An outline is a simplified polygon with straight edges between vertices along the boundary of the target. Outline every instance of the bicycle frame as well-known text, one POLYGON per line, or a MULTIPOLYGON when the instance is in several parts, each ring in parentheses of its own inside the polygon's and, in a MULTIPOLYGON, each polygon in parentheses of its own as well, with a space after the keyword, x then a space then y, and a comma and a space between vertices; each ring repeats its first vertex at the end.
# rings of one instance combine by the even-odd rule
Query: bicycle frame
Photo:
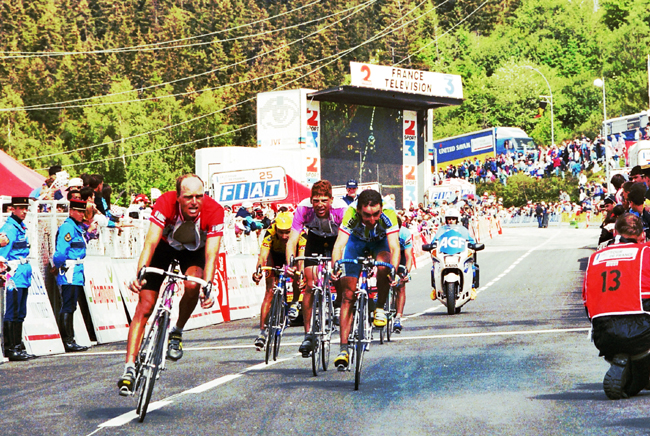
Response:
POLYGON ((354 313, 348 341, 348 348, 350 351, 350 360, 346 370, 350 371, 353 365, 355 366, 355 390, 358 390, 360 384, 363 355, 369 348, 372 338, 373 331, 368 307, 368 278, 370 273, 375 266, 389 267, 394 275, 394 269, 390 264, 369 258, 360 257, 356 259, 342 259, 337 262, 337 265, 344 264, 361 264, 361 271, 357 283, 355 294, 354 313))
POLYGON ((165 370, 166 356, 165 348, 169 338, 170 321, 174 295, 178 288, 180 281, 191 281, 205 287, 209 284, 203 280, 198 278, 181 274, 178 260, 173 260, 167 271, 158 268, 144 267, 139 274, 139 280, 143 278, 145 273, 151 273, 163 275, 167 281, 157 300, 152 312, 154 316, 150 325, 145 330, 136 359, 136 371, 135 388, 131 395, 140 390, 136 411, 140 422, 144 421, 155 383, 160 371, 165 370))

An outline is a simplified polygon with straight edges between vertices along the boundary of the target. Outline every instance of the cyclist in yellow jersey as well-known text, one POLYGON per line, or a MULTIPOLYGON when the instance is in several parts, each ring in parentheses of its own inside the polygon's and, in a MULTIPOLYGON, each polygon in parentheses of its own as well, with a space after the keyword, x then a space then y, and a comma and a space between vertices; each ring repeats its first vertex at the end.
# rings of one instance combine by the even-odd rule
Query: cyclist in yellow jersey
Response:
MULTIPOLYGON (((274 224, 269 228, 262 242, 255 273, 253 273, 252 278, 255 283, 259 283, 264 273, 256 273, 259 266, 268 266, 281 267, 285 265, 286 253, 286 246, 290 234, 293 216, 290 212, 280 212, 276 217, 274 224)), ((278 278, 271 273, 266 276, 266 292, 261 306, 260 323, 260 333, 254 343, 259 352, 264 348, 266 337, 265 326, 268 316, 273 296, 273 287, 278 278)), ((292 303, 289 310, 289 318, 294 319, 298 316, 298 309, 297 304, 300 295, 299 284, 299 280, 293 280, 293 296, 292 303)), ((298 255, 303 257, 306 240, 302 235, 298 243, 299 251, 298 255)))
MULTIPOLYGON (((341 259, 354 259, 369 253, 377 260, 389 263, 397 270, 400 258, 399 230, 396 212, 392 209, 384 209, 381 195, 375 190, 365 190, 358 197, 356 201, 351 204, 345 213, 333 251, 332 258, 333 263, 341 259)), ((340 323, 341 333, 340 353, 333 363, 340 369, 345 369, 349 364, 348 343, 348 338, 353 317, 353 310, 356 288, 360 271, 360 265, 348 265, 344 265, 344 276, 333 274, 332 279, 340 279, 343 292, 340 323)), ((391 284, 389 276, 390 270, 385 267, 377 267, 377 276, 378 299, 374 317, 374 326, 381 327, 386 325, 387 319, 383 309, 390 285, 397 286, 398 278, 391 284)))

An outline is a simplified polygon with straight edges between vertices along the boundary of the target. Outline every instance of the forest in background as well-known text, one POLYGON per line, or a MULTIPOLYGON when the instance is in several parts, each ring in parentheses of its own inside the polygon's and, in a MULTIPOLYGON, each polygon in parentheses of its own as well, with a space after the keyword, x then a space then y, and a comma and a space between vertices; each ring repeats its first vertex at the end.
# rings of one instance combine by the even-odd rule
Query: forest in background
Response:
POLYGON ((549 94, 542 76, 524 66, 536 68, 548 79, 554 96, 555 143, 582 133, 595 137, 603 118, 602 89, 593 86, 594 78, 605 77, 608 118, 648 110, 647 56, 650 52, 650 1, 642 0, 579 1, 575 0, 299 0, 295 2, 238 0, 5 0, 0 5, 0 149, 40 172, 58 162, 71 174, 102 173, 115 192, 148 192, 151 187, 170 190, 177 175, 194 171, 194 149, 215 146, 256 146, 256 93, 280 89, 323 88, 349 83, 349 61, 360 61, 462 75, 465 102, 460 106, 434 110, 434 139, 495 126, 520 126, 540 144, 550 144, 550 113, 537 118, 540 96, 549 94))

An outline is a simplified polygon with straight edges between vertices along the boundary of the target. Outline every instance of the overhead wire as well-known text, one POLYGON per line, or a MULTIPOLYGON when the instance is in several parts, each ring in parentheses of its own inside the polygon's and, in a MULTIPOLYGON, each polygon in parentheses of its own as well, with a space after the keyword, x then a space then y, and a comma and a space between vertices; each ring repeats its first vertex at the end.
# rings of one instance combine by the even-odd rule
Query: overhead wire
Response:
MULTIPOLYGON (((205 89, 200 91, 215 90, 237 85, 244 84, 270 77, 282 74, 309 66, 313 64, 333 58, 337 60, 362 46, 374 41, 407 25, 419 19, 430 12, 429 11, 405 23, 399 27, 389 32, 387 30, 391 25, 376 34, 376 35, 356 46, 311 62, 297 66, 278 72, 240 82, 223 85, 218 87, 205 89)), ((23 162, 61 155, 69 154, 99 147, 152 134, 157 133, 211 116, 236 107, 252 100, 254 98, 250 98, 234 105, 175 124, 123 138, 89 146, 35 157, 26 158, 19 161, 23 162)), ((311 71, 275 89, 279 89, 300 79, 332 63, 332 61, 319 68, 311 71)), ((403 16, 408 16, 420 7, 426 1, 423 1, 403 16)), ((153 100, 161 97, 152 97, 147 99, 133 100, 138 101, 153 100)), ((447 0, 431 10, 434 10, 448 2, 450 0, 447 0)), ((183 93, 178 95, 184 95, 189 93, 183 93)))
MULTIPOLYGON (((391 30, 389 30, 392 25, 391 23, 384 29, 372 37, 358 45, 321 59, 296 68, 300 68, 318 62, 331 58, 335 58, 327 63, 304 74, 297 78, 278 86, 274 90, 281 89, 313 73, 338 60, 344 56, 359 48, 396 31, 421 18, 451 0, 446 0, 432 9, 414 18, 391 30)), ((203 115, 194 119, 185 121, 181 123, 152 131, 139 134, 130 137, 78 149, 31 158, 21 160, 21 162, 28 160, 41 159, 62 154, 67 154, 114 143, 143 136, 161 131, 203 118, 241 105, 255 99, 255 96, 215 112, 203 115)), ((405 14, 403 18, 411 14, 428 0, 423 0, 422 2, 405 14)), ((68 165, 63 166, 74 166, 81 165, 85 163, 95 163, 105 161, 99 159, 98 161, 86 162, 68 165)), ((104 159, 109 160, 120 159, 123 157, 129 157, 132 155, 126 155, 104 159)), ((161 151, 170 147, 152 150, 155 151, 161 151)), ((256 126, 255 123, 244 128, 250 128, 256 126)), ((243 130, 243 128, 231 131, 231 132, 243 130)), ((281 72, 272 74, 272 75, 281 74, 281 72)), ((447 32, 439 37, 443 37, 447 32)), ((39 168, 41 170, 48 168, 39 168)))
MULTIPOLYGON (((116 96, 157 88, 211 74, 237 66, 243 63, 249 62, 267 55, 294 45, 322 32, 327 29, 353 16, 379 0, 369 0, 351 9, 357 9, 346 16, 300 38, 275 48, 240 61, 208 71, 166 82, 121 92, 83 98, 70 100, 66 101, 10 108, 0 108, 0 112, 13 112, 22 110, 26 111, 39 110, 57 110, 69 108, 76 108, 85 107, 85 105, 66 105, 72 103, 116 96)), ((112 104, 119 104, 118 101, 112 104)))
MULTIPOLYGON (((86 51, 82 52, 78 51, 59 52, 53 51, 39 51, 35 52, 13 51, 0 51, 0 54, 6 53, 17 56, 0 56, 0 59, 6 59, 20 57, 43 57, 73 55, 81 55, 115 53, 139 51, 146 51, 155 49, 155 47, 207 37, 213 36, 218 34, 240 29, 244 27, 248 27, 278 18, 301 10, 321 2, 320 0, 315 1, 288 11, 283 12, 274 16, 233 27, 195 36, 173 40, 159 42, 128 47, 115 48, 102 50, 86 51)), ((163 47, 164 48, 176 48, 179 46, 163 47)))
POLYGON ((429 46, 437 41, 440 37, 444 36, 471 17, 475 13, 479 10, 486 4, 490 1, 486 0, 469 14, 437 38, 426 44, 413 53, 411 53, 399 62, 398 62, 393 65, 398 65, 408 60, 413 56, 420 52, 429 46))
MULTIPOLYGON (((195 140, 163 147, 162 148, 147 150, 126 155, 113 156, 109 158, 92 161, 63 165, 63 167, 71 167, 104 162, 121 159, 128 157, 133 157, 155 152, 161 151, 192 144, 224 136, 232 133, 250 128, 256 125, 252 124, 215 135, 195 140)), ((41 171, 48 168, 40 168, 41 171)))

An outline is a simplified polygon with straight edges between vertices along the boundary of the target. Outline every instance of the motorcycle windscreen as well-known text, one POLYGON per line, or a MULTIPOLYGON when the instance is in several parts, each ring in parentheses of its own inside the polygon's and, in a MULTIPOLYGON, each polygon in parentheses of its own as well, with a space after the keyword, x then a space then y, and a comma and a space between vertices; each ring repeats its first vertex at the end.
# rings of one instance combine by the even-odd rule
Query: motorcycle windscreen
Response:
POLYGON ((450 255, 455 255, 461 253, 466 249, 467 241, 460 232, 453 229, 449 229, 442 234, 438 242, 437 248, 439 253, 450 255))

